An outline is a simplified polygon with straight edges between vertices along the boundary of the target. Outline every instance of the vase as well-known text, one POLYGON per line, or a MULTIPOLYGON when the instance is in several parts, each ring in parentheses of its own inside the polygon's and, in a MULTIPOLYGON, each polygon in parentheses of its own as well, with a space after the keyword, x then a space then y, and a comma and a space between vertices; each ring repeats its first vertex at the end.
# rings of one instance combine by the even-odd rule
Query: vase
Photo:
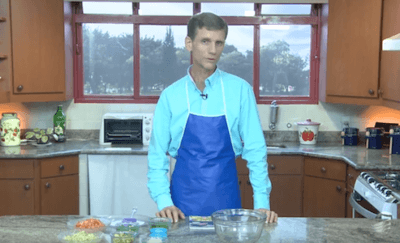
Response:
POLYGON ((0 124, 0 144, 3 146, 19 146, 21 142, 20 135, 20 121, 17 117, 17 113, 4 113, 3 112, 2 117, 0 124))

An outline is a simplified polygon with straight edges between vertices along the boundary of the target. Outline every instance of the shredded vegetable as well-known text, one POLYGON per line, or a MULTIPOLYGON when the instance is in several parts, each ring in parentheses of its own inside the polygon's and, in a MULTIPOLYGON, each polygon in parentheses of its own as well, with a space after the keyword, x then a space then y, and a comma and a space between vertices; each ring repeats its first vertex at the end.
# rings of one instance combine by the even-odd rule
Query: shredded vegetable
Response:
POLYGON ((65 241, 76 242, 93 242, 98 238, 95 234, 89 233, 83 232, 85 231, 81 231, 77 233, 76 233, 73 235, 69 236, 65 236, 64 239, 65 241))
POLYGON ((90 229, 103 227, 105 226, 100 220, 91 218, 83 221, 79 221, 76 225, 75 227, 77 228, 86 229, 90 229))

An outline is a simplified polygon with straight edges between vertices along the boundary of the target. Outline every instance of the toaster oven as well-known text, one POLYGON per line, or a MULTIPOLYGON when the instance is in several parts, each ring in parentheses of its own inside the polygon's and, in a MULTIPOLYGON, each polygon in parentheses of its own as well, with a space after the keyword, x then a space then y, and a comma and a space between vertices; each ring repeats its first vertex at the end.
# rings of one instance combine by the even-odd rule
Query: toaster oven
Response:
POLYGON ((102 120, 99 139, 100 141, 100 145, 123 144, 137 144, 148 145, 151 137, 151 133, 153 121, 153 113, 107 113, 102 116, 102 120))

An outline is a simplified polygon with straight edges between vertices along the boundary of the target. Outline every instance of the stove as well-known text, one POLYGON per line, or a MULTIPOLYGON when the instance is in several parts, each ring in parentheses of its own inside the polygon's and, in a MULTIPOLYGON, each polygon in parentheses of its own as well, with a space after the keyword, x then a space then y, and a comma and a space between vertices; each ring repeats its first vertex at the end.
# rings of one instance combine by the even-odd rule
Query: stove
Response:
POLYGON ((362 172, 357 179, 354 186, 354 190, 350 199, 350 203, 353 208, 353 217, 354 215, 354 211, 356 211, 365 217, 368 218, 395 219, 400 218, 400 173, 391 171, 375 171, 371 172, 362 172), (359 202, 365 200, 377 210, 377 214, 370 211, 361 206, 359 202))

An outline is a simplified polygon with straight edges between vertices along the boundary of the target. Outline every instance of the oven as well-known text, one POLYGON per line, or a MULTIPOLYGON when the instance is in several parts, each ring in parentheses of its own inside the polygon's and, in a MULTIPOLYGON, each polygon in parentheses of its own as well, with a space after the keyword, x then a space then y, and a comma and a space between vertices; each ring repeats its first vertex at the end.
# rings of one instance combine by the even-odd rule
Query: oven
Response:
POLYGON ((349 201, 353 211, 353 218, 358 214, 359 214, 366 218, 392 219, 396 219, 400 218, 400 172, 384 171, 374 171, 372 172, 362 172, 357 178, 354 187, 353 192, 350 197, 349 201))

